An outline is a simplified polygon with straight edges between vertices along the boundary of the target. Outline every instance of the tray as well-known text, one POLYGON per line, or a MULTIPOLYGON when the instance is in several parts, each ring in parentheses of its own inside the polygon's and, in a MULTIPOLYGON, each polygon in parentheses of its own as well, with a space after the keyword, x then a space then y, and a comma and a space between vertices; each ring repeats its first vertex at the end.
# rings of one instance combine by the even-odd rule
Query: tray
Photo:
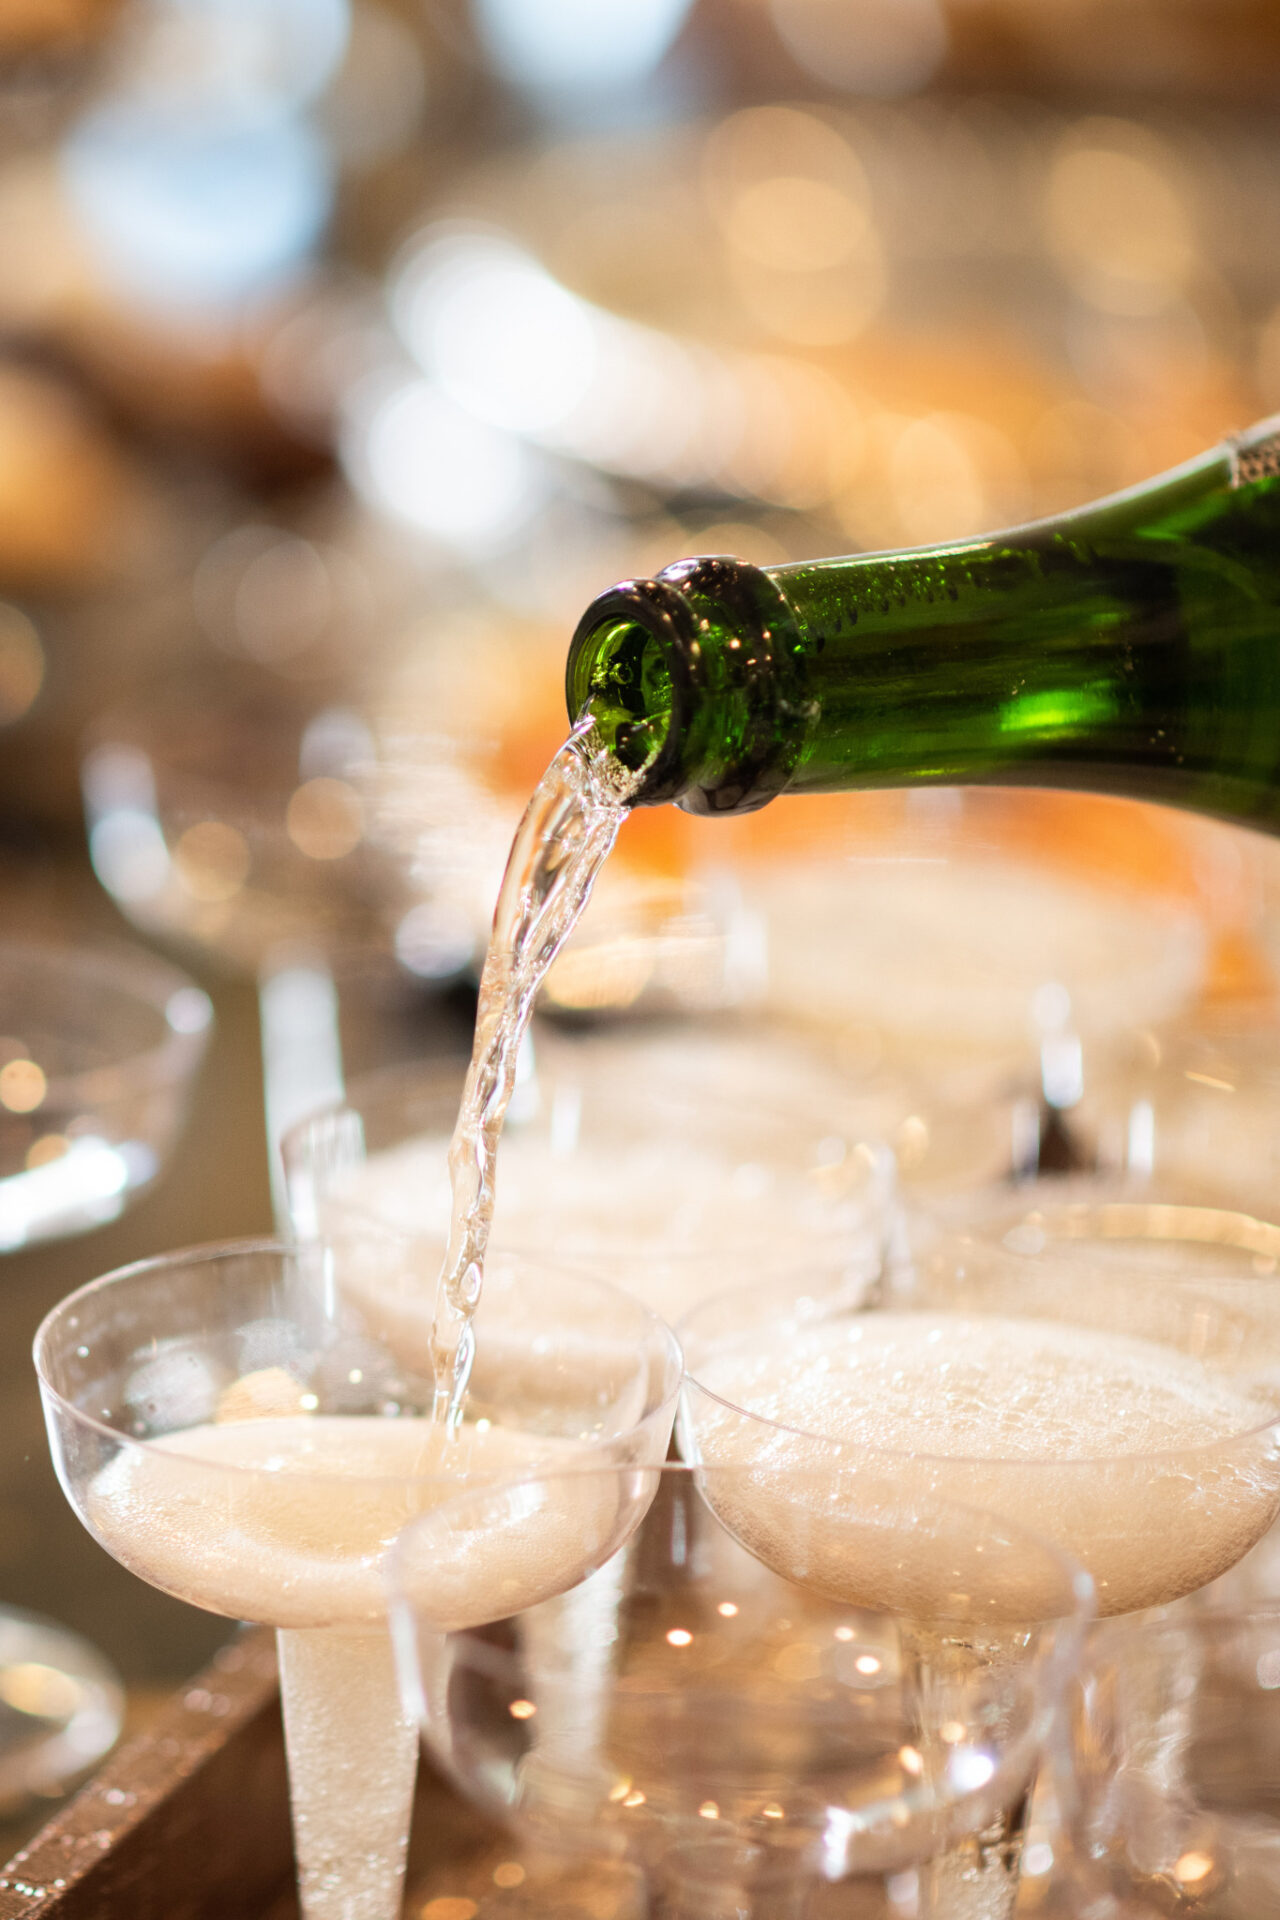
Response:
MULTIPOLYGON (((241 1633, 160 1709, 146 1729, 120 1745, 87 1784, 0 1870, 0 1920, 53 1916, 60 1920, 297 1920, 284 1753, 273 1633, 258 1628, 241 1633)), ((416 1915, 435 1902, 430 1920, 454 1920, 472 1904, 463 1883, 500 1897, 504 1874, 492 1875, 513 1857, 511 1840, 471 1810, 424 1763, 415 1810, 406 1911, 416 1915)))

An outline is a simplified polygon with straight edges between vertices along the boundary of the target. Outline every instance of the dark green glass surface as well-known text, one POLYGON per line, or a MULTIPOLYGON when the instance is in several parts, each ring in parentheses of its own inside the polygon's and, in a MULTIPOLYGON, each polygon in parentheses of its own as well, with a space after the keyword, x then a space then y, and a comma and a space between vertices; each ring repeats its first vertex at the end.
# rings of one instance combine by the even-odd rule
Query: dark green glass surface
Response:
POLYGON ((619 757, 643 772, 638 802, 675 798, 695 811, 737 811, 779 794, 926 783, 1068 786, 1171 802, 1280 831, 1280 421, 1271 421, 1175 472, 1079 512, 980 540, 889 555, 857 556, 761 570, 730 561, 680 563, 648 583, 623 583, 589 608, 571 646, 567 693, 574 718, 589 704, 619 757))

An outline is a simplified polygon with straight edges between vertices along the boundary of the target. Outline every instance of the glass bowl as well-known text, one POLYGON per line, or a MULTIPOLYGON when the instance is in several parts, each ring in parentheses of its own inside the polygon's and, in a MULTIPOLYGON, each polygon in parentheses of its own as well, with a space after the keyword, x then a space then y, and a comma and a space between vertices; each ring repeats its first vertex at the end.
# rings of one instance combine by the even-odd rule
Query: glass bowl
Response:
POLYGON ((1125 1180, 1135 1189, 1145 1186, 1156 1196, 1165 1184, 1214 1204, 1271 1218, 1280 1167, 1280 1009, 1274 1001, 1248 997, 1209 1002, 1176 1024, 1143 1024, 1118 1037, 1103 1063, 1094 1061, 1086 1045, 1075 1085, 1065 1089, 1058 1116, 1066 1169, 1125 1180))
POLYGON ((916 1217, 912 1256, 920 1267, 992 1247, 1005 1262, 1021 1263, 1031 1284, 1042 1265, 1112 1270, 1147 1280, 1165 1278, 1254 1299, 1259 1311, 1258 1335, 1263 1333, 1280 1268, 1280 1224, 1200 1197, 1193 1184, 1189 1191, 1171 1180, 1150 1183, 1079 1176, 1029 1181, 1010 1191, 992 1190, 972 1196, 964 1211, 964 1225, 950 1229, 933 1225, 923 1213, 916 1217))
POLYGON ((327 707, 264 673, 227 663, 142 686, 95 722, 80 773, 92 860, 99 879, 125 915, 144 931, 253 973, 275 949, 304 941, 323 952, 390 951, 398 916, 412 904, 400 851, 385 844, 359 782, 372 751, 368 728, 348 701, 327 707))
POLYGON ((765 1004, 774 1011, 842 1035, 842 1045, 876 1056, 939 1095, 974 1103, 1013 1086, 1035 1093, 1044 1079, 1050 1096, 1082 1045, 1093 1050, 1096 1073, 1119 1039, 1138 1024, 1175 1019, 1193 1002, 1205 977, 1209 943, 1203 918, 1191 902, 1107 881, 1015 840, 1009 803, 945 792, 912 795, 894 818, 879 822, 851 806, 801 844, 797 824, 784 851, 766 850, 742 870, 743 896, 763 921, 767 953, 765 1004))
POLYGON ((1280 1370, 1275 1366, 1280 1294, 1274 1276, 1216 1277, 1195 1261, 1180 1269, 1178 1242, 1157 1236, 1170 1210, 1154 1208, 1124 1217, 1137 1252, 1109 1238, 1104 1210, 1084 1219, 1070 1258, 1050 1250, 1014 1252, 972 1236, 941 1237, 929 1250, 887 1270, 878 1291, 858 1303, 783 1281, 731 1292, 692 1311, 680 1325, 688 1372, 680 1429, 684 1457, 715 1463, 761 1458, 783 1465, 834 1439, 879 1471, 1043 1528, 1090 1571, 1104 1616, 1163 1605, 1204 1587, 1242 1560, 1280 1513, 1280 1370))
MULTIPOLYGON (((605 1273, 671 1320, 698 1299, 751 1275, 792 1269, 808 1259, 859 1286, 871 1283, 897 1221, 892 1155, 862 1128, 867 1115, 816 1057, 787 1040, 736 1027, 699 1029, 675 1025, 577 1039, 541 1028, 507 1116, 498 1159, 495 1242, 605 1273)), ((304 1236, 382 1233, 414 1250, 411 1263, 421 1271, 439 1271, 451 1205, 446 1158, 463 1078, 460 1064, 373 1077, 352 1091, 347 1105, 314 1116, 285 1136, 284 1155, 293 1229, 304 1236)), ((380 1282, 386 1312, 397 1312, 386 1288, 391 1268, 380 1282)))
MULTIPOLYGON (((1204 1177, 1183 1186, 1161 1175, 1160 1164, 1148 1180, 1132 1173, 1124 1180, 1078 1177, 1032 1182, 1015 1194, 977 1196, 966 1210, 968 1229, 945 1242, 940 1258, 962 1257, 965 1242, 980 1261, 986 1257, 978 1248, 994 1246, 1011 1269, 1020 1268, 1031 1296, 1042 1290, 1037 1275, 1046 1267, 1058 1269, 1062 1288, 1130 1288, 1179 1285, 1203 1315, 1206 1339, 1214 1326, 1227 1330, 1235 1358, 1224 1347, 1217 1358, 1268 1383, 1280 1380, 1280 1322, 1276 1291, 1280 1265, 1280 1226, 1269 1219, 1189 1197, 1208 1190, 1204 1177)), ((1241 1560, 1220 1574, 1198 1599, 1201 1604, 1242 1607, 1280 1598, 1280 1534, 1274 1525, 1241 1560)), ((1211 1116, 1232 1098, 1229 1087, 1188 1084, 1185 1111, 1211 1116)), ((918 1215, 910 1228, 918 1259, 928 1264, 930 1231, 918 1215)), ((1160 1123, 1165 1107, 1157 1104, 1154 1140, 1157 1150, 1171 1135, 1160 1123)), ((1257 1182, 1242 1169, 1236 1189, 1259 1194, 1257 1182)))
POLYGON ((971 1872, 981 1853, 978 1836, 1001 1824, 1023 1795, 1074 1661, 1092 1600, 1088 1581, 1066 1556, 985 1513, 909 1496, 833 1454, 794 1471, 682 1466, 530 1475, 458 1496, 407 1528, 387 1566, 401 1679, 429 1750, 464 1793, 538 1845, 588 1861, 629 1861, 650 1883, 653 1911, 676 1917, 800 1916, 816 1887, 860 1880, 875 1901, 940 1856, 967 1847, 971 1872), (502 1606, 499 1567, 539 1560, 545 1597, 519 1615, 502 1606), (903 1548, 929 1578, 910 1588, 898 1572, 903 1548))
POLYGON ((8 938, 0 943, 0 1252, 101 1225, 117 1217, 159 1173, 184 1122, 194 1081, 212 1032, 213 1014, 208 996, 182 973, 137 948, 68 946, 8 938))
POLYGON ((124 1721, 126 1693, 118 1675, 101 1655, 81 1637, 43 1616, 8 1606, 0 1607, 0 1805, 0 1816, 13 1817, 35 1798, 56 1799, 96 1766, 117 1741, 124 1721))

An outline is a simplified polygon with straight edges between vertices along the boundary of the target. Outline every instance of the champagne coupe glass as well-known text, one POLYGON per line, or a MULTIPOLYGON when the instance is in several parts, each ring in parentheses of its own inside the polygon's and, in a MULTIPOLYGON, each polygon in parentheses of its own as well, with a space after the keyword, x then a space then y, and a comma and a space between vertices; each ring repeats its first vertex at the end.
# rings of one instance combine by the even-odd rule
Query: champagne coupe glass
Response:
MULTIPOLYGON (((672 1321, 702 1296, 763 1272, 789 1270, 807 1255, 854 1284, 870 1284, 897 1224, 893 1163, 838 1079, 786 1036, 753 1034, 731 1023, 702 1033, 677 1024, 634 1035, 568 1039, 541 1027, 534 1040, 532 1073, 517 1085, 504 1128, 497 1186, 495 1241, 604 1272, 672 1321)), ((440 1065, 371 1077, 352 1089, 346 1106, 314 1115, 284 1137, 284 1156, 293 1230, 301 1236, 385 1233, 414 1244, 423 1270, 441 1260, 451 1206, 447 1155, 462 1079, 462 1066, 440 1065)), ((421 1312, 422 1290, 416 1287, 411 1306, 421 1312)), ((388 1277, 372 1276, 386 1298, 388 1277)))
POLYGON ((919 1216, 912 1224, 913 1252, 898 1272, 898 1289, 964 1265, 973 1276, 995 1263, 1010 1276, 1013 1299, 1021 1272, 1029 1301, 1046 1302, 1053 1288, 1084 1289, 1086 1298, 1117 1288, 1114 1300, 1102 1313, 1117 1325, 1126 1310, 1135 1316, 1135 1332, 1143 1316, 1160 1315, 1163 1289, 1182 1290, 1211 1308, 1206 1323, 1224 1343, 1213 1364, 1245 1374, 1280 1376, 1280 1223, 1209 1200, 1209 1188, 1168 1178, 1145 1183, 1084 1177, 1030 1182, 1015 1193, 974 1195, 965 1227, 936 1234, 919 1216))
MULTIPOLYGON (((1023 1271, 1032 1286, 1048 1264, 1061 1268, 1064 1289, 1079 1285, 1080 1268, 1090 1268, 1099 1285, 1143 1279, 1148 1286, 1179 1285, 1211 1304, 1210 1318, 1238 1326, 1241 1365, 1280 1378, 1280 1303, 1276 1292, 1280 1261, 1280 1224, 1207 1199, 1227 1170, 1216 1157, 1196 1182, 1160 1172, 1159 1151, 1170 1143, 1203 1138, 1209 1114, 1216 1114, 1238 1092, 1248 1111, 1260 1104, 1266 1075, 1253 1080, 1241 1063, 1235 1079, 1208 1086, 1192 1081, 1182 1095, 1180 1060, 1205 1058, 1191 1039, 1170 1051, 1171 1082, 1151 1109, 1158 1164, 1150 1180, 1084 1178, 1030 1183, 1015 1195, 975 1195, 967 1228, 953 1236, 943 1259, 971 1257, 984 1242, 998 1245, 1002 1258, 1023 1271)), ((1208 1603, 1242 1605, 1280 1596, 1280 1531, 1274 1525, 1241 1560, 1220 1575, 1203 1594, 1208 1603)), ((1239 1172, 1235 1192, 1258 1192, 1259 1181, 1239 1172)), ((916 1220, 916 1239, 928 1245, 921 1223, 916 1220)))
MULTIPOLYGON (((1082 1103, 1079 1135, 1106 1149, 1127 1142, 1134 1150, 1121 1174, 1031 1182, 1014 1197, 981 1195, 969 1232, 998 1242, 1004 1256, 1024 1269, 1030 1284, 1046 1263, 1061 1267, 1063 1288, 1074 1287, 1086 1268, 1103 1284, 1173 1283, 1208 1304, 1208 1320, 1241 1328, 1241 1357, 1252 1372, 1280 1378, 1280 1321, 1276 1309, 1276 1276, 1280 1263, 1280 1226, 1210 1198, 1244 1201, 1264 1195, 1267 1133, 1263 1120, 1272 1053, 1255 1009, 1232 1008, 1180 1035, 1136 1034, 1133 1078, 1118 1077, 1082 1103)), ((1280 1531, 1274 1523, 1238 1561, 1183 1602, 1180 1610, 1255 1606, 1280 1595, 1280 1531)), ((1169 1792, 1192 1735, 1178 1729, 1169 1710, 1163 1721, 1168 1754, 1164 1777, 1169 1792)), ((1188 1716, 1193 1712, 1199 1647, 1193 1635, 1185 1641, 1181 1696, 1188 1716)), ((1072 1836, 1053 1818, 1046 1829, 1051 1851, 1069 1880, 1072 1868, 1072 1836)), ((1046 1811, 1052 1807, 1052 1786, 1047 1782, 1046 1811)))
MULTIPOLYGON (((13 936, 0 941, 0 1255, 90 1230, 114 1220, 146 1190, 165 1164, 187 1115, 191 1092, 212 1031, 213 1015, 208 996, 183 973, 130 944, 88 945, 13 936)), ((88 1642, 50 1620, 15 1608, 0 1608, 0 1807, 18 1806, 32 1793, 55 1795, 97 1762, 120 1733, 124 1693, 115 1671, 88 1642)))
MULTIPOLYGON (((771 1012, 822 1035, 830 1053, 899 1083, 932 1129, 996 1131, 997 1153, 981 1166, 973 1138, 953 1177, 940 1181, 936 1146, 914 1168, 916 1126, 909 1129, 900 1149, 904 1191, 931 1206, 997 1179, 1093 1167, 1095 1153, 1115 1154, 1114 1126, 1098 1141, 1096 1112, 1081 1120, 1082 1097, 1101 1095, 1108 1120, 1116 1107, 1112 1083, 1130 1082, 1139 1026, 1184 1019, 1206 979, 1209 942, 1202 901, 1152 886, 1152 873, 1186 867, 1181 835, 1137 809, 1122 823, 1112 803, 1078 802, 1072 836, 1032 796, 943 790, 894 796, 851 796, 802 839, 797 825, 759 830, 763 845, 741 871, 742 896, 762 922, 767 959, 764 1003, 771 1012), (1077 838, 1096 855, 1095 869, 1085 869, 1077 838)), ((1139 1112, 1132 1140, 1140 1160, 1144 1136, 1139 1112)))
POLYGON ((940 1093, 971 1107, 1012 1086, 1052 1110, 1072 1103, 1081 1045, 1089 1045, 1099 1063, 1135 1025, 1179 1018, 1193 1001, 1205 977, 1208 940, 1201 916, 1187 901, 1099 880, 1028 845, 1019 801, 945 791, 907 796, 893 816, 848 805, 823 833, 743 869, 743 896, 765 923, 768 956, 766 1002, 774 1011, 861 1042, 940 1093))
MULTIPOLYGON (((1095 1580, 1100 1614, 1121 1614, 1166 1604, 1206 1586, 1238 1562, 1264 1536, 1280 1508, 1280 1377, 1274 1364, 1275 1281, 1217 1282, 1120 1255, 1096 1220, 1072 1260, 1005 1249, 960 1235, 887 1272, 881 1288, 857 1307, 790 1282, 743 1289, 695 1309, 682 1324, 689 1374, 681 1416, 682 1451, 702 1463, 803 1464, 811 1446, 837 1442, 854 1458, 912 1488, 945 1493, 1042 1529, 1083 1564, 1095 1580)), ((1017 1852, 1013 1849, 1002 1886, 997 1875, 978 1914, 1007 1914, 1016 1894, 1017 1852)))
POLYGON ((424 991, 464 970, 480 937, 479 928, 450 906, 452 882, 489 866, 488 843, 477 845, 477 782, 460 741, 436 743, 433 787, 415 792, 422 809, 416 843, 407 831, 394 777, 376 764, 374 738, 361 701, 350 686, 292 684, 259 664, 226 659, 140 686, 96 719, 80 771, 90 852, 100 882, 132 923, 179 950, 258 979, 267 1129, 273 1150, 282 1129, 317 1104, 341 1096, 344 1072, 399 1055, 420 1017, 424 991), (444 873, 436 858, 448 844, 452 868, 444 873))
POLYGON ((397 913, 410 905, 402 863, 370 820, 358 787, 359 769, 372 751, 367 724, 351 706, 327 704, 263 671, 225 660, 218 666, 154 681, 97 719, 83 764, 82 781, 90 850, 97 876, 123 913, 146 932, 253 974, 279 948, 305 943, 319 952, 389 951, 397 913))
POLYGON ((131 945, 88 947, 19 939, 0 941, 0 1253, 101 1226, 117 1217, 158 1174, 186 1117, 190 1093, 212 1029, 212 1007, 206 994, 181 972, 131 945))
POLYGON ((363 1321, 347 1284, 358 1248, 291 1250, 278 1244, 245 1242, 175 1253, 111 1273, 66 1298, 43 1322, 34 1349, 55 1466, 71 1504, 94 1538, 137 1575, 192 1605, 277 1627, 301 1901, 307 1920, 386 1920, 398 1913, 416 1758, 414 1735, 398 1706, 378 1567, 382 1553, 409 1519, 469 1477, 597 1453, 611 1462, 647 1462, 665 1455, 681 1367, 672 1334, 639 1304, 586 1276, 512 1259, 492 1259, 477 1322, 483 1362, 456 1440, 428 1419, 433 1387, 392 1339, 377 1337, 363 1321))
POLYGON ((1213 1920, 1257 1920, 1280 1909, 1280 1721, 1274 1694, 1280 1682, 1280 1610, 1274 1606, 1242 1611, 1206 1611, 1107 1624, 1086 1647, 1071 1711, 1053 1747, 1059 1800, 1066 1812, 1075 1847, 1076 1898, 1082 1906, 1100 1890, 1116 1899, 1138 1898, 1143 1913, 1213 1920))
POLYGON ((799 1920, 824 1883, 843 1883, 840 1913, 881 1913, 886 1879, 901 1899, 923 1860, 1008 1822, 1024 1794, 1091 1611, 1091 1584, 1071 1559, 1020 1528, 926 1492, 902 1490, 830 1449, 800 1468, 659 1466, 537 1472, 459 1494, 408 1527, 388 1563, 393 1630, 403 1683, 429 1748, 464 1792, 551 1849, 630 1863, 646 1880, 650 1913, 671 1920, 799 1920), (543 1545, 573 1515, 590 1517, 576 1537, 601 1543, 586 1581, 543 1545), (546 1598, 519 1615, 503 1604, 496 1576, 505 1565, 540 1566, 546 1598), (948 1646, 947 1662, 927 1678, 903 1652, 902 1621, 948 1646), (987 1659, 981 1643, 998 1627, 1009 1649, 1001 1663, 987 1659))
POLYGON ((1271 1217, 1280 1165, 1280 1019, 1275 1001, 1241 997, 1203 1006, 1193 1017, 1170 1026, 1141 1026, 1121 1037, 1105 1062, 1094 1062, 1084 1047, 1077 1097, 1066 1120, 1076 1147, 1075 1171, 1147 1188, 1158 1198, 1164 1186, 1177 1186, 1180 1196, 1271 1217))

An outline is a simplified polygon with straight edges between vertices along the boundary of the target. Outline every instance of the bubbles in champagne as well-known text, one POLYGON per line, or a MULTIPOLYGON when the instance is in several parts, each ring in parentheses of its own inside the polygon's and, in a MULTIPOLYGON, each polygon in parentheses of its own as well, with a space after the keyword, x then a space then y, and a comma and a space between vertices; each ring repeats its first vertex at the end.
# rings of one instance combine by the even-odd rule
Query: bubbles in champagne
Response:
POLYGON ((1263 1424, 1270 1408, 1210 1373, 1200 1361, 1171 1347, 1105 1330, 1010 1316, 884 1311, 840 1320, 794 1338, 784 1353, 745 1350, 714 1360, 700 1370, 704 1384, 765 1418, 866 1446, 953 1457, 1067 1460, 1158 1452, 1205 1444, 1263 1424))
MULTIPOLYGON (((225 1615, 280 1627, 375 1626, 386 1616, 382 1566, 386 1552, 410 1520, 456 1492, 466 1474, 496 1476, 583 1461, 585 1449, 576 1443, 501 1427, 466 1425, 448 1446, 442 1428, 427 1419, 297 1414, 205 1424, 120 1450, 96 1476, 87 1498, 85 1519, 113 1556, 149 1583, 190 1603, 225 1615)), ((566 1586, 584 1570, 577 1559, 555 1569, 566 1586)))
MULTIPOLYGON (((775 1328, 712 1354, 697 1367, 697 1378, 718 1400, 698 1396, 694 1424, 699 1455, 709 1463, 740 1461, 758 1467, 766 1492, 769 1474, 785 1466, 820 1466, 834 1440, 870 1470, 890 1478, 903 1504, 945 1497, 994 1511, 1062 1545, 1094 1575, 1102 1613, 1117 1613, 1169 1602, 1206 1584, 1241 1558, 1267 1528, 1280 1505, 1280 1430, 1273 1392, 1216 1374, 1191 1353, 1112 1331, 1002 1315, 876 1312, 781 1337, 775 1328)), ((883 1567, 862 1538, 849 1566, 842 1548, 822 1577, 825 1589, 869 1605, 886 1604, 887 1580, 896 1594, 934 1577, 924 1558, 909 1580, 910 1527, 886 1532, 883 1567)))

